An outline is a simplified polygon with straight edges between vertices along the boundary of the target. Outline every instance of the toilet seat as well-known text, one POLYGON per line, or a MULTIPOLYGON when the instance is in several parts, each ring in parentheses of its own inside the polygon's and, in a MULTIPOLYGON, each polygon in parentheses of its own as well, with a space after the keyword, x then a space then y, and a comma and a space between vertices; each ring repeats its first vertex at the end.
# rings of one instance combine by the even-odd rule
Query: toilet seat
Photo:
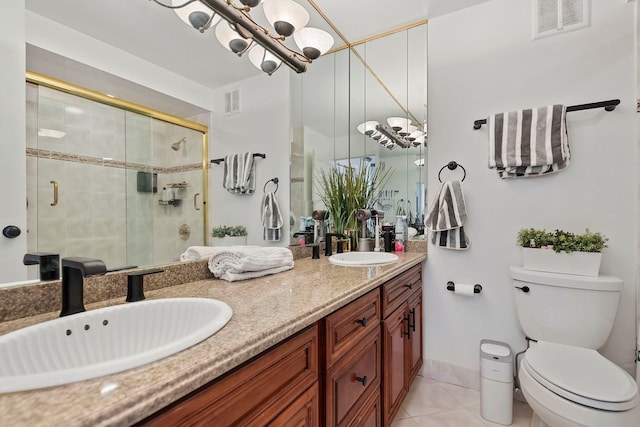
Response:
POLYGON ((564 398, 579 404, 598 409, 610 411, 624 411, 633 408, 637 403, 638 388, 633 378, 623 370, 602 356, 596 350, 539 341, 525 353, 522 367, 538 382, 546 388, 564 398))

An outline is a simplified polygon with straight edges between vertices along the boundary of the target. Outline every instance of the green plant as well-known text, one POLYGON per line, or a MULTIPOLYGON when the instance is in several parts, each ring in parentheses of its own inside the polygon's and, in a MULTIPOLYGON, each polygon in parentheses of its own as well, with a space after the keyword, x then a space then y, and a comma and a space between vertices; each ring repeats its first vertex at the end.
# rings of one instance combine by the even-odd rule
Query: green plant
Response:
POLYGON ((593 233, 587 228, 584 234, 576 234, 557 229, 553 232, 548 232, 545 230, 539 230, 532 228, 527 229, 521 229, 518 234, 517 241, 519 246, 538 248, 552 246, 555 252, 559 252, 564 251, 568 253, 575 251, 586 252, 600 252, 609 245, 607 245, 608 238, 599 232, 593 233))
POLYGON ((243 226, 228 226, 222 225, 224 226, 214 227, 212 230, 211 236, 214 237, 223 238, 226 236, 247 236, 247 229, 243 226))
POLYGON ((344 233, 346 229, 356 229, 356 222, 355 213, 358 208, 372 208, 377 200, 380 189, 391 176, 391 169, 364 167, 357 169, 351 167, 341 167, 333 166, 327 170, 321 170, 316 179, 316 184, 319 188, 320 196, 328 211, 334 227, 338 233, 344 233))

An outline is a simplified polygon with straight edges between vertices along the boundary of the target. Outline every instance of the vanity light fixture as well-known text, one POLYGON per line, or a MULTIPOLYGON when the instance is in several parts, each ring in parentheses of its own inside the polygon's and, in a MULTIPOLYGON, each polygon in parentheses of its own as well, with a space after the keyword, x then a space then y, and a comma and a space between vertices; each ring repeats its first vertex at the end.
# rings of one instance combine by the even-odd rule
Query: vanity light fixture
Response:
POLYGON ((357 126, 357 130, 361 133, 368 136, 385 147, 391 150, 397 146, 404 148, 417 147, 424 143, 425 137, 425 132, 418 130, 417 126, 411 124, 411 120, 400 117, 390 117, 386 120, 388 125, 382 125, 376 121, 367 121, 357 126))
POLYGON ((305 72, 308 64, 329 50, 333 45, 334 41, 332 36, 326 32, 317 28, 305 27, 309 20, 309 15, 305 8, 293 0, 171 0, 171 4, 166 4, 159 0, 151 0, 161 6, 174 10, 182 21, 201 32, 214 27, 217 39, 225 48, 241 56, 248 51, 250 61, 259 69, 270 75, 284 63, 298 73, 305 72), (251 15, 252 9, 261 4, 266 19, 273 28, 269 29, 260 24, 251 15), (286 38, 292 35, 299 51, 295 50, 285 44, 286 38), (237 6, 236 1, 242 3, 237 6))

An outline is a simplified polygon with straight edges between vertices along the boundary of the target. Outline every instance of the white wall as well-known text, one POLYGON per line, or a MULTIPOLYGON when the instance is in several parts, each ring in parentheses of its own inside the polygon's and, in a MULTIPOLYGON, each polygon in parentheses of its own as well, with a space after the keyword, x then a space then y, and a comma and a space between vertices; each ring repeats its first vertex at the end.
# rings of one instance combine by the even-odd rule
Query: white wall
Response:
POLYGON ((515 241, 518 230, 523 227, 558 228, 579 232, 587 227, 610 237, 609 248, 605 250, 601 273, 620 277, 625 283, 613 332, 603 351, 606 356, 630 372, 633 368, 636 288, 635 283, 637 215, 637 153, 635 115, 635 4, 620 0, 592 0, 592 25, 585 29, 531 41, 532 8, 529 0, 493 0, 471 8, 431 20, 428 29, 428 84, 429 128, 428 183, 432 197, 438 188, 437 171, 451 159, 466 167, 465 193, 469 218, 467 230, 473 246, 466 252, 447 251, 430 246, 425 275, 425 352, 435 376, 475 386, 477 381, 479 340, 486 338, 508 342, 516 352, 526 347, 515 313, 508 268, 521 262, 515 241), (492 113, 557 103, 569 105, 620 98, 622 103, 614 112, 595 110, 568 113, 568 127, 573 162, 566 170, 550 176, 515 180, 501 180, 487 166, 487 127, 473 131, 471 123, 492 113), (471 298, 457 296, 445 290, 447 280, 483 284, 483 293, 471 298))
POLYGON ((4 183, 3 199, 0 203, 0 230, 9 225, 17 225, 22 231, 21 237, 8 239, 0 235, 0 283, 27 279, 27 271, 22 265, 22 257, 26 250, 27 235, 26 212, 26 185, 12 185, 12 183, 26 182, 25 130, 25 99, 24 76, 25 53, 24 36, 25 32, 24 15, 24 0, 10 0, 3 3, 0 19, 0 56, 2 63, 0 70, 0 92, 3 98, 0 107, 0 182, 4 183))
MULTIPOLYGON (((288 245, 289 193, 289 151, 290 143, 289 100, 289 73, 287 69, 282 69, 272 75, 260 75, 217 90, 214 97, 214 111, 224 111, 224 93, 236 88, 240 90, 241 112, 229 115, 215 113, 210 134, 209 150, 211 159, 223 158, 227 155, 246 152, 265 153, 267 159, 255 158, 256 192, 250 195, 231 194, 222 188, 224 163, 212 164, 209 174, 209 207, 211 227, 226 225, 230 226, 243 225, 247 228, 248 234, 247 243, 251 245, 288 245), (260 210, 264 186, 267 181, 276 177, 280 180, 276 196, 284 221, 281 242, 263 242, 263 228, 261 223, 260 210)), ((267 190, 273 190, 273 185, 269 184, 267 190)))

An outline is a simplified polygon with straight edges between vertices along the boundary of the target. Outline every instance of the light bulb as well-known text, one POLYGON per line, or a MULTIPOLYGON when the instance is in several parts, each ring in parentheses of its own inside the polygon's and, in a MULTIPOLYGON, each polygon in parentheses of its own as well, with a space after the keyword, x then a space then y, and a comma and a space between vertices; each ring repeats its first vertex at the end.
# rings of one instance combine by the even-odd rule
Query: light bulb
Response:
MULTIPOLYGON (((215 12, 200 2, 193 2, 181 8, 174 9, 175 13, 179 16, 181 20, 190 26, 197 29, 202 32, 219 22, 221 18, 217 15, 211 19, 215 12)), ((184 0, 172 0, 172 6, 178 6, 184 4, 184 0)))
POLYGON ((257 68, 270 75, 278 69, 281 63, 281 60, 271 53, 265 50, 262 46, 256 45, 249 52, 249 59, 253 65, 257 68))
POLYGON ((267 21, 271 24, 278 34, 286 37, 303 28, 308 22, 310 18, 309 14, 304 7, 292 0, 269 0, 263 3, 263 11, 267 21))
POLYGON ((301 50, 305 57, 313 60, 325 53, 333 46, 334 40, 330 34, 320 29, 309 27, 305 27, 293 33, 294 40, 296 44, 301 50))

